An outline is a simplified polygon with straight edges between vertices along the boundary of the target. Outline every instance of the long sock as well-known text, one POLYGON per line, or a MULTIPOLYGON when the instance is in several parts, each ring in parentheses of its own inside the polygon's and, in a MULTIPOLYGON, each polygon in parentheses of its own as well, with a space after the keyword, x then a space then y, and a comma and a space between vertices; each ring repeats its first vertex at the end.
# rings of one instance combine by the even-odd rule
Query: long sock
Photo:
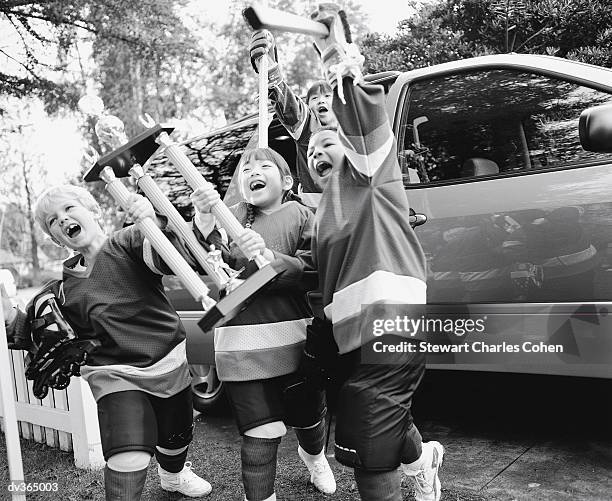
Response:
POLYGON ((278 438, 273 439, 250 437, 251 436, 243 436, 241 452, 242 468, 242 476, 246 497, 248 501, 260 501, 269 498, 274 492, 274 486, 276 474, 277 456, 278 447, 282 439, 278 438))
POLYGON ((400 478, 397 470, 385 472, 372 472, 359 469, 355 469, 354 474, 360 496, 362 501, 402 501, 400 478))
POLYGON ((422 453, 422 438, 420 432, 414 424, 406 434, 401 453, 401 462, 404 464, 409 464, 418 460, 422 453))
POLYGON ((175 455, 166 454, 160 451, 156 447, 155 452, 155 456, 161 468, 166 471, 172 473, 178 473, 183 469, 184 465, 187 455, 187 448, 183 451, 175 455))
POLYGON ((147 473, 147 469, 130 472, 119 472, 111 469, 106 466, 104 472, 105 491, 106 495, 106 501, 139 501, 145 484, 147 473))
POLYGON ((295 431, 299 444, 304 451, 311 455, 317 455, 323 450, 325 442, 325 421, 323 418, 317 425, 311 428, 303 429, 305 428, 295 428, 295 431))

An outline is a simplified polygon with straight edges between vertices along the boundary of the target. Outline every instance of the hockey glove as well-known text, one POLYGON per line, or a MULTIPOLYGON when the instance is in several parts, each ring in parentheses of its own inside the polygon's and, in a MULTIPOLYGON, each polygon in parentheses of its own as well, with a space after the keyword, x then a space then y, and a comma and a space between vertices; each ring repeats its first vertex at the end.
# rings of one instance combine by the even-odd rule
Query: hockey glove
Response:
POLYGON ((26 378, 34 381, 33 388, 34 395, 42 400, 47 394, 49 388, 62 389, 68 386, 71 376, 80 376, 80 366, 86 364, 88 355, 102 343, 97 340, 79 340, 71 327, 64 318, 59 306, 63 301, 62 281, 52 281, 45 285, 40 292, 33 297, 26 307, 26 311, 31 330, 31 334, 33 347, 30 354, 27 358, 26 378))
POLYGON ((315 21, 325 24, 329 30, 329 35, 325 38, 316 38, 314 42, 315 47, 320 56, 326 80, 334 88, 338 87, 338 96, 343 103, 345 102, 342 86, 342 79, 347 76, 353 79, 354 84, 361 82, 363 77, 361 69, 364 59, 356 45, 352 43, 352 38, 345 12, 334 3, 324 3, 319 5, 318 9, 311 14, 311 18, 315 21))
POLYGON ((256 73, 259 73, 259 62, 260 58, 267 55, 269 60, 268 69, 268 85, 269 89, 276 88, 283 80, 283 76, 278 61, 276 44, 273 35, 267 30, 258 30, 253 33, 249 48, 249 52, 251 64, 256 73))

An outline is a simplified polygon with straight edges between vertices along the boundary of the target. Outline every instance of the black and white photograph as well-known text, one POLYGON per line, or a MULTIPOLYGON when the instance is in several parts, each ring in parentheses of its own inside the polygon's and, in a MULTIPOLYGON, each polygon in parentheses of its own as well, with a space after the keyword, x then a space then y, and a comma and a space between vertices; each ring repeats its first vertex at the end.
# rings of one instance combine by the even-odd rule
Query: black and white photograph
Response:
POLYGON ((580 501, 612 500, 612 7, 607 0, 163 0, 0 1, 0 499, 54 501, 580 501))

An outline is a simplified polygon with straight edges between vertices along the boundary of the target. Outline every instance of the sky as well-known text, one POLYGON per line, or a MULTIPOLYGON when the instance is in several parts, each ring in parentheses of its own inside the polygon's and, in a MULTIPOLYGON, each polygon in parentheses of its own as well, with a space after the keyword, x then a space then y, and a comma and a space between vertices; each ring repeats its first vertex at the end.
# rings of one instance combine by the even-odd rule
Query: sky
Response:
MULTIPOLYGON (((371 31, 381 32, 391 34, 395 32, 398 21, 408 18, 411 12, 407 0, 357 0, 358 3, 362 4, 364 12, 368 14, 370 19, 369 24, 371 31)), ((203 2, 198 0, 194 0, 193 5, 197 4, 198 9, 208 12, 210 18, 223 22, 227 18, 230 0, 218 0, 203 2)), ((313 6, 320 2, 309 1, 313 6)))
POLYGON ((381 32, 390 34, 394 34, 396 30, 398 22, 409 17, 412 12, 406 0, 360 0, 366 13, 370 16, 370 22, 369 24, 371 31, 381 32))

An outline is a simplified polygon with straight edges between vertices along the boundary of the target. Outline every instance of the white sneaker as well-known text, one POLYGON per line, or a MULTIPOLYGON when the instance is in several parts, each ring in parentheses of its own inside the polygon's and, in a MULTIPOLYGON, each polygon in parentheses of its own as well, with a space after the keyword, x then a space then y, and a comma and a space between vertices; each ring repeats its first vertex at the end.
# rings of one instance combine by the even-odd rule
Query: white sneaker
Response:
POLYGON ((210 483, 197 475, 191 470, 192 462, 186 462, 182 470, 177 473, 173 473, 165 471, 158 464, 158 472, 162 489, 171 492, 178 492, 189 497, 202 497, 207 495, 212 491, 212 487, 210 483))
POLYGON ((311 475, 310 480, 319 491, 325 494, 333 494, 336 490, 336 482, 333 473, 323 452, 318 455, 314 456, 307 453, 298 445, 298 454, 308 469, 311 475))
POLYGON ((439 501, 441 496, 441 484, 439 479, 438 472, 443 460, 444 448, 438 441, 431 441, 422 444, 422 454, 419 460, 421 467, 413 469, 408 465, 402 463, 402 469, 406 475, 414 479, 415 493, 415 501, 439 501))

